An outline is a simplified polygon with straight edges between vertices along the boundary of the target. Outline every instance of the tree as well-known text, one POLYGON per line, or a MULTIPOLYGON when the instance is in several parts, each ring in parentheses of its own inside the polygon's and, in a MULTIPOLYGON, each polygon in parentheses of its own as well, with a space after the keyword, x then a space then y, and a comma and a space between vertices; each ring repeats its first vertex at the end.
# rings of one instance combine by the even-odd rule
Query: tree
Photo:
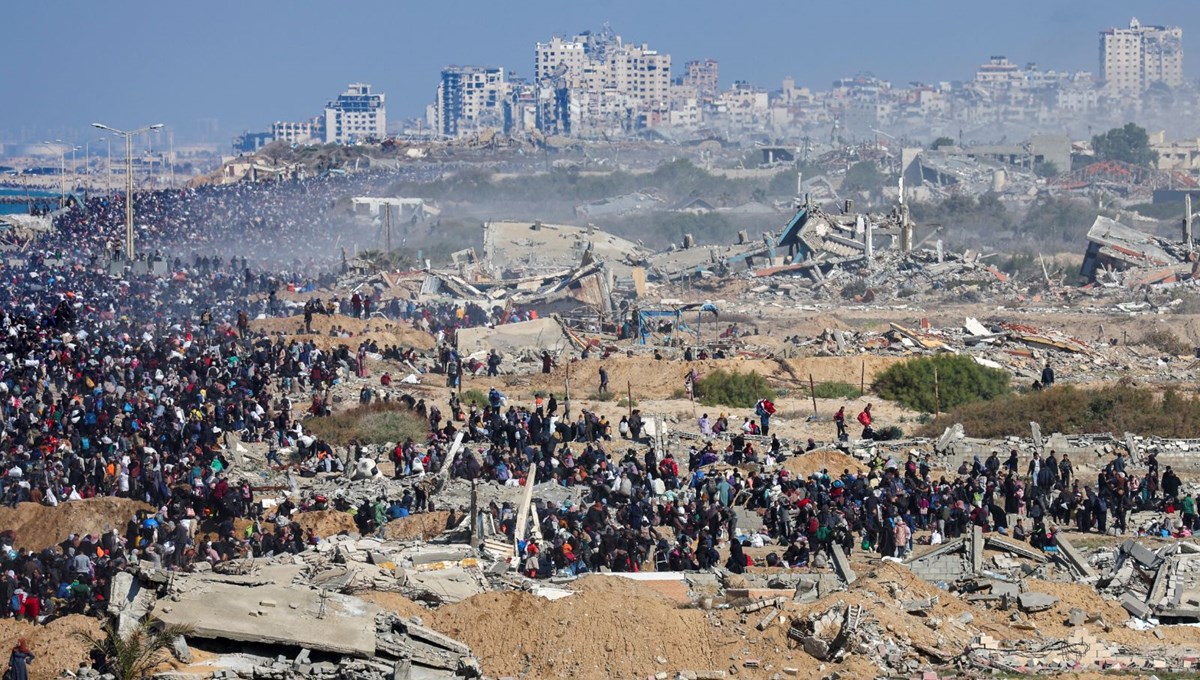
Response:
POLYGON ((978 364, 968 355, 942 355, 912 359, 893 365, 879 375, 871 388, 883 398, 896 401, 907 407, 927 412, 950 409, 976 401, 993 399, 1009 392, 1009 375, 1003 370, 988 368, 978 364), (936 371, 938 377, 936 391, 934 377, 936 371))
POLYGON ((931 143, 930 148, 932 150, 937 150, 944 146, 955 146, 955 142, 951 137, 941 136, 936 139, 931 143))
POLYGON ((1034 164, 1034 171, 1035 175, 1041 178, 1048 178, 1053 177, 1059 174, 1059 170, 1056 164, 1051 161, 1042 161, 1034 164))
POLYGON ((1018 221, 1021 232, 1031 237, 1034 242, 1050 244, 1057 240, 1063 243, 1077 243, 1082 241, 1099 213, 1098 208, 1086 200, 1064 197, 1054 197, 1040 200, 1030 206, 1023 219, 1018 221))
POLYGON ((152 669, 164 660, 164 650, 168 649, 176 638, 189 634, 192 628, 181 625, 165 625, 160 622, 147 619, 141 622, 123 638, 118 632, 116 624, 110 621, 103 626, 99 635, 88 630, 77 633, 78 637, 104 658, 108 671, 118 680, 141 680, 147 677, 152 669))
POLYGON ((884 175, 873 161, 861 161, 851 166, 847 171, 842 186, 842 190, 847 192, 860 191, 870 191, 880 188, 884 181, 884 175))
POLYGON ((1107 161, 1118 161, 1146 167, 1153 167, 1159 155, 1150 148, 1149 138, 1145 129, 1131 122, 1120 128, 1114 128, 1103 134, 1094 136, 1092 141, 1093 149, 1098 160, 1107 161))

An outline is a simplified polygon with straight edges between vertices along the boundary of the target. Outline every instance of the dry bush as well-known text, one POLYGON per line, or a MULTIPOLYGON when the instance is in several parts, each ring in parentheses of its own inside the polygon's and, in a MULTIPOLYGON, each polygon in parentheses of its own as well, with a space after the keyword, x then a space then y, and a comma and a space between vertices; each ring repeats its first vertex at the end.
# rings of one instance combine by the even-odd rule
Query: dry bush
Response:
POLYGON ((1029 433, 1029 422, 1038 422, 1043 432, 1059 432, 1067 434, 1113 432, 1170 437, 1193 437, 1200 426, 1200 401, 1169 390, 1160 397, 1151 389, 1126 385, 1117 385, 1100 389, 1081 389, 1070 386, 1056 386, 1050 389, 1006 396, 989 401, 964 405, 922 427, 918 434, 922 436, 937 436, 953 423, 960 423, 971 437, 995 438, 1029 433))
POLYGON ((1164 327, 1157 327, 1144 333, 1138 343, 1168 354, 1178 356, 1193 354, 1193 347, 1169 329, 1164 327))
POLYGON ((308 419, 304 426, 314 435, 334 445, 345 446, 354 441, 364 445, 373 444, 377 445, 392 442, 402 442, 410 437, 419 442, 425 441, 429 432, 428 423, 400 402, 376 402, 369 405, 359 406, 330 416, 308 419))

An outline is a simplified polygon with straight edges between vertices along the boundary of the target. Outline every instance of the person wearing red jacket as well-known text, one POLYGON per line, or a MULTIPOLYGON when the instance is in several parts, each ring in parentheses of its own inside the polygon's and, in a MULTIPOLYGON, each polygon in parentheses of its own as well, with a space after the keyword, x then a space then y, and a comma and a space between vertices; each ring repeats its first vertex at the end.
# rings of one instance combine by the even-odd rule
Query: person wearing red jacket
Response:
POLYGON ((872 404, 869 403, 857 417, 858 422, 863 426, 862 439, 875 439, 875 433, 872 427, 873 419, 871 412, 872 404))
POLYGON ((774 414, 776 410, 773 403, 770 399, 764 398, 758 401, 755 408, 755 414, 759 417, 760 433, 764 437, 769 436, 770 428, 770 419, 774 414))

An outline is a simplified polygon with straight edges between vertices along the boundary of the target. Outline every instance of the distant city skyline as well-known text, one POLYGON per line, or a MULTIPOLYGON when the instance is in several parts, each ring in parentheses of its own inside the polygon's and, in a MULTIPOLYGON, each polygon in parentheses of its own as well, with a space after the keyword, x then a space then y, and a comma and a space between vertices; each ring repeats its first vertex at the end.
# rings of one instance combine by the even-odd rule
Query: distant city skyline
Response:
MULTIPOLYGON (((991 54, 1004 54, 1017 63, 1036 62, 1046 69, 1098 71, 1099 31, 1138 19, 1147 24, 1177 25, 1184 30, 1184 43, 1200 39, 1200 4, 1181 0, 1114 1, 1108 0, 1014 1, 1001 6, 934 0, 900 3, 854 0, 839 3, 755 2, 733 6, 714 0, 646 4, 612 0, 577 5, 536 0, 503 7, 471 0, 455 3, 453 12, 434 5, 405 6, 380 0, 351 3, 336 16, 325 3, 267 0, 245 4, 216 0, 199 7, 134 0, 108 6, 72 0, 55 3, 22 3, 5 9, 9 65, 0 72, 0 141, 28 141, 53 136, 88 137, 93 120, 124 128, 163 121, 181 141, 212 134, 218 142, 245 130, 268 129, 274 121, 300 120, 317 114, 325 102, 351 82, 367 82, 387 97, 389 119, 420 118, 434 98, 441 70, 451 64, 501 66, 521 77, 532 77, 535 42, 610 25, 622 38, 672 55, 675 77, 688 60, 711 58, 720 61, 722 89, 739 79, 773 90, 789 75, 799 86, 825 90, 834 79, 867 71, 897 84, 970 79, 991 54)), ((1184 76, 1193 80, 1200 69, 1185 61, 1184 76)))

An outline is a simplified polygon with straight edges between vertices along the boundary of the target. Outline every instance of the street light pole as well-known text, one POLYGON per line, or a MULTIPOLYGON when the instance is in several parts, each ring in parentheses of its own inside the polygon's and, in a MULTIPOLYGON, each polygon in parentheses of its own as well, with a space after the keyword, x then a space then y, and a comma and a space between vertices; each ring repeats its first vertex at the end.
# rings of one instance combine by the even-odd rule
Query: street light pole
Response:
POLYGON ((54 150, 58 150, 60 154, 60 209, 65 206, 65 151, 62 146, 63 141, 57 139, 53 142, 45 141, 42 144, 54 150))
POLYGON ((125 252, 127 261, 133 262, 135 254, 134 246, 133 211, 134 187, 132 161, 132 139, 135 135, 163 128, 162 124, 156 124, 130 131, 124 131, 99 123, 93 123, 94 127, 108 131, 124 138, 126 143, 126 195, 125 199, 126 215, 126 237, 125 252))
MULTIPOLYGON (((72 171, 72 176, 71 183, 73 189, 78 187, 78 169, 76 157, 76 151, 81 149, 76 145, 72 144, 71 155, 72 153, 72 161, 71 165, 72 171)), ((64 180, 64 189, 65 187, 65 178, 64 180)), ((65 198, 65 191, 64 196, 65 198)))
POLYGON ((132 264, 135 255, 134 244, 133 211, 134 189, 132 162, 132 135, 126 133, 125 137, 126 147, 126 195, 125 199, 126 217, 126 260, 132 264))

